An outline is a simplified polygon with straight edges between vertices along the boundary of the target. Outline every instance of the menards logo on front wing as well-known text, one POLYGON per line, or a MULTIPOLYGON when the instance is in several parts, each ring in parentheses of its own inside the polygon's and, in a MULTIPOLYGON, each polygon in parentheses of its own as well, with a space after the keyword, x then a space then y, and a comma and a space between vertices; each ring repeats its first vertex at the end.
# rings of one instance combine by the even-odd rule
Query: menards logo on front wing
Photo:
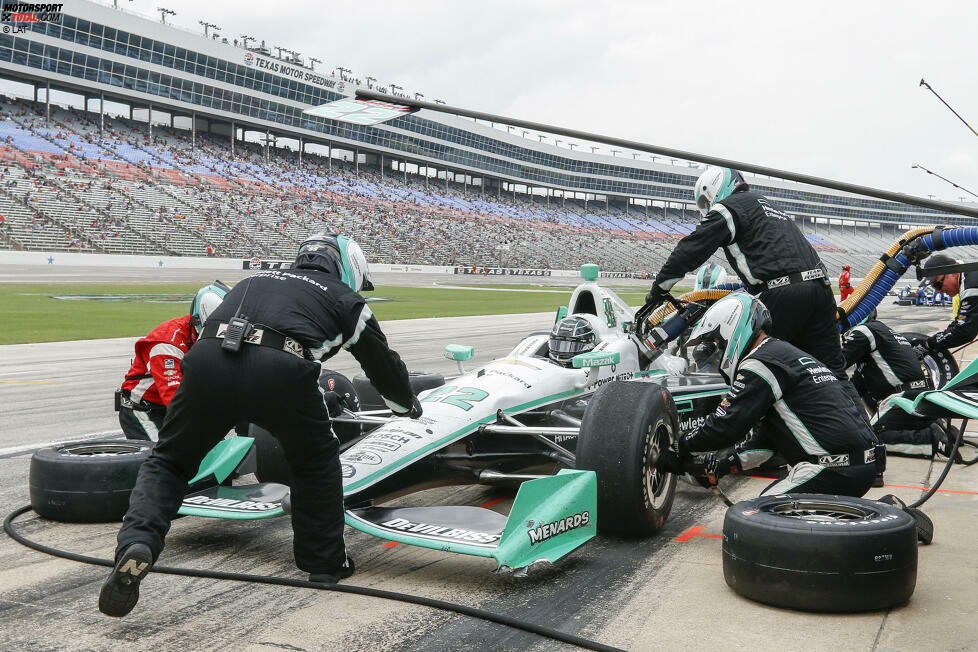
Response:
POLYGON ((531 545, 540 543, 560 534, 582 527, 587 526, 590 521, 590 515, 588 511, 584 511, 561 519, 557 521, 545 524, 528 530, 528 534, 531 545))

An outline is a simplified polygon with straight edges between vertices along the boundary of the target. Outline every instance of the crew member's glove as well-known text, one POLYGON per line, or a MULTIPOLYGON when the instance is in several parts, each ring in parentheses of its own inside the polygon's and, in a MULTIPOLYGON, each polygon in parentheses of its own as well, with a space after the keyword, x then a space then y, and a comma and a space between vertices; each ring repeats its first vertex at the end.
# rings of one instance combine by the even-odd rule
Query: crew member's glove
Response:
POLYGON ((331 391, 323 391, 323 401, 326 406, 328 413, 331 418, 338 416, 343 413, 344 404, 344 400, 338 393, 331 391))
POLYGON ((412 396, 412 404, 410 408, 407 412, 402 412, 392 411, 395 415, 415 419, 419 418, 423 413, 423 409, 417 396, 412 396))
POLYGON ((656 307, 664 302, 669 292, 656 284, 652 286, 652 287, 646 296, 645 301, 646 305, 649 306, 656 307))

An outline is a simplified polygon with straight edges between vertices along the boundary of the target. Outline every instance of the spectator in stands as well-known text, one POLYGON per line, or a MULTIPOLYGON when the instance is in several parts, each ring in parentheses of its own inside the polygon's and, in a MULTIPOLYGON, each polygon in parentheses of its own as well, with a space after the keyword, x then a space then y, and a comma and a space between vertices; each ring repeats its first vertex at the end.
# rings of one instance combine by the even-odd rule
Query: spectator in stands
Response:
POLYGON ((859 405, 859 397, 847 378, 836 319, 837 306, 824 265, 811 245, 788 215, 779 209, 768 199, 752 191, 740 173, 729 168, 709 166, 696 181, 694 196, 703 219, 692 233, 681 239, 658 274, 646 300, 648 307, 661 304, 674 285, 705 262, 719 247, 723 249, 729 263, 751 294, 758 296, 771 313, 772 322, 771 336, 787 341, 829 367, 841 381, 855 404, 859 405))
POLYGON ((891 404, 892 399, 899 397, 913 399, 920 393, 929 389, 917 355, 907 340, 878 320, 875 309, 866 321, 847 332, 844 339, 843 353, 847 366, 855 366, 853 381, 871 412, 875 414, 871 422, 877 435, 889 453, 916 456, 932 457, 936 453, 948 455, 950 451, 948 434, 941 423, 935 419, 909 414, 891 404))
POLYGON ((163 423, 169 405, 182 380, 182 359, 199 336, 208 317, 221 303, 229 288, 218 281, 199 290, 192 301, 190 314, 164 322, 156 327, 146 336, 136 342, 133 362, 117 395, 116 408, 119 413, 120 424, 127 439, 151 440, 163 423))
POLYGON ((840 301, 845 301, 854 291, 851 285, 850 272, 850 265, 847 264, 842 266, 842 271, 839 278, 840 297, 840 301))
MULTIPOLYGON (((928 337, 911 340, 911 344, 931 351, 946 350, 971 343, 978 335, 978 272, 961 272, 942 274, 936 274, 932 271, 925 271, 925 282, 935 290, 961 299, 955 319, 941 332, 928 337)), ((935 253, 926 259, 923 266, 924 271, 960 263, 947 254, 935 253)))

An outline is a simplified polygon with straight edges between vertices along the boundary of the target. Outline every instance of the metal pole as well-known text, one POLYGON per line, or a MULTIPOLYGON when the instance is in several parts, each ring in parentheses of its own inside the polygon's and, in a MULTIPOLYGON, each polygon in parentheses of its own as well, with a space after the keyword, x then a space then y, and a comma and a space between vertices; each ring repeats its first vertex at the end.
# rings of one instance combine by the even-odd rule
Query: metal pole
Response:
POLYGON ((302 163, 302 158, 304 147, 304 142, 301 136, 299 139, 299 141, 298 164, 301 169, 302 163))
POLYGON ((234 147, 236 138, 236 126, 234 121, 232 119, 231 124, 230 144, 231 154, 232 159, 235 155, 234 147))
POLYGON ((357 149, 355 147, 354 151, 355 159, 355 172, 356 176, 359 176, 359 154, 357 149))
POLYGON ((978 217, 978 209, 886 190, 764 166, 718 157, 664 147, 519 119, 447 105, 402 98, 365 89, 358 89, 356 95, 357 99, 377 100, 418 109, 424 109, 487 121, 504 123, 516 127, 562 135, 577 139, 602 142, 608 145, 670 157, 696 161, 707 164, 733 168, 745 172, 779 178, 856 194, 958 214, 978 217))
POLYGON ((196 131, 196 115, 193 111, 191 115, 192 123, 192 130, 191 128, 192 136, 192 151, 195 147, 196 131))
POLYGON ((405 159, 402 163, 403 167, 403 171, 404 183, 407 184, 407 162, 405 159))
POLYGON ((385 178, 384 163, 384 158, 382 152, 380 155, 380 162, 381 176, 382 182, 385 178))
POLYGON ((104 93, 100 93, 100 135, 104 130, 104 93))
POLYGON ((46 121, 50 123, 50 81, 46 81, 46 121))
POLYGON ((328 166, 328 168, 331 172, 332 168, 332 151, 331 144, 327 143, 328 166))
POLYGON ((266 160, 270 159, 269 158, 270 133, 268 129, 266 129, 266 136, 265 140, 266 150, 266 160))
POLYGON ((148 107, 148 131, 150 142, 152 144, 152 104, 150 103, 148 107))

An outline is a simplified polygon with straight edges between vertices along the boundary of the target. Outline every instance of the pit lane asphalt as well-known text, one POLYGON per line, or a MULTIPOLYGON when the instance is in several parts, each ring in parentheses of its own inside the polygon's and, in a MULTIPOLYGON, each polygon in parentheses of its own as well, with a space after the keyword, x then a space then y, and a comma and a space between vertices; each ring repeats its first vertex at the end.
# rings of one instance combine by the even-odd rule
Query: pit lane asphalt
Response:
MULTIPOLYGON (((415 593, 474 605, 530 619, 629 649, 674 649, 691 645, 748 649, 871 649, 972 648, 976 639, 975 573, 971 549, 976 527, 961 532, 960 523, 978 521, 978 503, 973 495, 942 493, 930 503, 938 531, 935 545, 922 549, 918 592, 910 605, 894 612, 841 617, 800 614, 764 607, 739 599, 723 585, 717 539, 674 540, 692 526, 705 527, 704 534, 718 534, 724 508, 706 491, 683 487, 663 532, 646 542, 599 537, 555 565, 521 578, 491 573, 493 562, 402 545, 393 546, 350 530, 346 539, 359 568, 350 583, 415 593)), ((518 632, 428 610, 354 596, 152 575, 144 584, 141 602, 129 619, 113 620, 98 615, 94 601, 105 570, 45 557, 5 539, 0 547, 0 649, 264 649, 511 649, 558 646, 518 632)), ((0 383, 0 456, 0 505, 5 513, 27 501, 28 448, 41 443, 116 428, 110 395, 128 364, 133 339, 0 347, 0 380, 61 382, 57 385, 0 383)), ((302 578, 291 563, 291 533, 287 520, 236 522, 186 518, 175 522, 162 563, 302 578)), ((506 353, 525 333, 548 327, 553 313, 533 315, 405 321, 384 324, 385 331, 412 368, 450 371, 452 364, 440 357, 441 346, 451 341, 475 344, 478 363, 506 353)), ((42 542, 85 554, 110 557, 116 526, 55 524, 31 517, 21 526, 25 534, 42 542)), ((949 319, 948 310, 898 309, 883 306, 881 316, 900 330, 932 330, 949 319)), ((481 504, 505 495, 487 488, 441 489, 411 497, 409 504, 481 504)), ((888 482, 910 486, 922 484, 930 472, 927 462, 899 459, 888 482)), ((724 485, 734 499, 756 495, 766 481, 746 479, 724 485)), ((976 475, 953 470, 947 488, 974 491, 976 475)), ((352 372, 356 364, 348 357, 337 369, 352 372)), ((918 492, 902 490, 904 498, 918 492)))

